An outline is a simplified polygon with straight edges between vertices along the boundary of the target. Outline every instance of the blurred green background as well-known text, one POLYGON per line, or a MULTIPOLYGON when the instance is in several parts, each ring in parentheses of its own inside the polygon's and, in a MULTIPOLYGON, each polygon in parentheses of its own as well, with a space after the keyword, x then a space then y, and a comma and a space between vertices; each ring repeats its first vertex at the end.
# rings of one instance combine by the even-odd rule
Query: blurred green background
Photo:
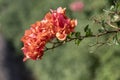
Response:
MULTIPOLYGON (((34 60, 29 60, 26 62, 24 62, 25 66, 31 71, 35 79, 36 80, 120 80, 120 46, 112 45, 113 46, 108 46, 106 45, 96 49, 89 47, 88 45, 95 42, 95 39, 90 39, 90 38, 82 41, 79 46, 75 45, 74 42, 67 43, 60 47, 50 51, 45 52, 45 54, 42 59, 43 60, 32 61, 34 60), (93 51, 91 54, 91 50, 93 51)), ((80 31, 83 32, 85 25, 89 24, 92 29, 92 31, 96 30, 96 28, 100 27, 99 25, 92 23, 94 22, 89 19, 92 17, 100 14, 101 15, 103 14, 103 10, 105 7, 105 9, 109 8, 112 3, 113 5, 113 0, 80 0, 84 3, 84 7, 83 11, 79 12, 72 12, 69 7, 70 3, 75 1, 73 0, 0 0, 0 34, 3 34, 5 38, 9 41, 14 48, 15 50, 14 55, 19 56, 23 55, 22 51, 21 50, 22 44, 20 40, 20 39, 23 35, 25 30, 29 29, 30 25, 43 18, 46 13, 51 9, 55 9, 60 6, 62 7, 66 7, 67 9, 66 13, 69 17, 78 19, 78 26, 76 27, 76 31, 80 31)))

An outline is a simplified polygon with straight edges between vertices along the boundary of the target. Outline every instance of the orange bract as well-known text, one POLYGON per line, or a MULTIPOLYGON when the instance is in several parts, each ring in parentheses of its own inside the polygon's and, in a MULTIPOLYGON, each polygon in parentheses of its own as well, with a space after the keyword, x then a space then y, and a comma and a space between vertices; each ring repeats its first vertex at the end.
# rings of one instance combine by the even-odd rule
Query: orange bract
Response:
POLYGON ((77 24, 77 20, 72 20, 65 15, 65 8, 62 9, 60 6, 57 10, 51 10, 51 12, 48 12, 43 19, 44 20, 39 21, 34 24, 32 24, 30 29, 25 31, 25 33, 23 37, 21 39, 22 43, 23 41, 24 47, 22 49, 24 53, 25 57, 23 60, 24 61, 25 61, 30 58, 34 60, 41 59, 42 55, 43 57, 44 50, 46 43, 50 41, 51 40, 56 37, 57 38, 62 41, 66 39, 67 34, 69 34, 69 33, 74 31, 74 28, 77 24))

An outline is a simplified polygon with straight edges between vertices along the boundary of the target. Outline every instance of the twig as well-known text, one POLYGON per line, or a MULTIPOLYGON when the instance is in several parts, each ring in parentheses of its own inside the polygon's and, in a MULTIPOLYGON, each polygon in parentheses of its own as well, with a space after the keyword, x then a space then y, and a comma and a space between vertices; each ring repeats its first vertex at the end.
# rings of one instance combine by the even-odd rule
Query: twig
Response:
POLYGON ((71 38, 64 40, 66 41, 58 42, 60 41, 56 42, 55 41, 55 45, 53 42, 53 46, 50 48, 45 47, 47 48, 44 50, 46 52, 47 51, 58 47, 64 44, 64 43, 72 41, 77 39, 82 40, 86 38, 97 37, 97 38, 108 34, 111 34, 120 32, 120 28, 118 28, 118 29, 110 31, 106 31, 102 33, 97 34, 88 36, 80 36, 77 38, 71 38))

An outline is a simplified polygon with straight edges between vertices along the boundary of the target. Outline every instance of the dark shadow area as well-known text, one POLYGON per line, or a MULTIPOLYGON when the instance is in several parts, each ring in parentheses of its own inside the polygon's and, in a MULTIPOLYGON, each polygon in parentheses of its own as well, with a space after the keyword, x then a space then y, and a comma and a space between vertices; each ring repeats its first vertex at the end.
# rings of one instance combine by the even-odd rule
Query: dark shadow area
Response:
POLYGON ((9 41, 7 41, 4 39, 3 38, 0 34, 0 44, 2 44, 0 47, 0 80, 35 80, 32 75, 31 71, 28 69, 26 67, 23 61, 22 62, 23 57, 19 55, 20 56, 16 56, 15 54, 15 50, 11 42, 9 41))

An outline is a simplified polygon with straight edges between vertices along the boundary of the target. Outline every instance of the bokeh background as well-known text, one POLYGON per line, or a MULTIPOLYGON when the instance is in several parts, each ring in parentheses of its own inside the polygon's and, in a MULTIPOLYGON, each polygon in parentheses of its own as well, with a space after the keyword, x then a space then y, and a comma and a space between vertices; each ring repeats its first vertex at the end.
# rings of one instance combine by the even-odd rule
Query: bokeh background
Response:
POLYGON ((101 26, 98 25, 93 23, 93 22, 90 18, 94 16, 100 15, 104 15, 103 10, 108 8, 113 4, 114 0, 77 0, 84 4, 84 6, 82 10, 75 12, 77 11, 72 11, 69 6, 71 3, 75 1, 76 0, 0 0, 0 80, 120 80, 120 46, 118 45, 113 45, 111 46, 105 45, 97 49, 94 48, 96 47, 89 47, 88 45, 95 42, 95 39, 85 39, 81 42, 79 46, 75 45, 74 42, 67 43, 60 47, 53 50, 47 51, 43 57, 42 60, 32 61, 34 60, 29 60, 25 62, 22 62, 23 57, 23 53, 21 50, 22 44, 20 40, 20 39, 23 35, 25 30, 29 29, 30 25, 42 19, 47 12, 51 9, 55 9, 59 7, 59 6, 68 8, 67 9, 66 14, 70 17, 78 20, 78 26, 76 27, 76 31, 81 31, 83 35, 84 33, 83 34, 84 27, 88 24, 90 24, 90 26, 93 32, 99 27, 101 26))

